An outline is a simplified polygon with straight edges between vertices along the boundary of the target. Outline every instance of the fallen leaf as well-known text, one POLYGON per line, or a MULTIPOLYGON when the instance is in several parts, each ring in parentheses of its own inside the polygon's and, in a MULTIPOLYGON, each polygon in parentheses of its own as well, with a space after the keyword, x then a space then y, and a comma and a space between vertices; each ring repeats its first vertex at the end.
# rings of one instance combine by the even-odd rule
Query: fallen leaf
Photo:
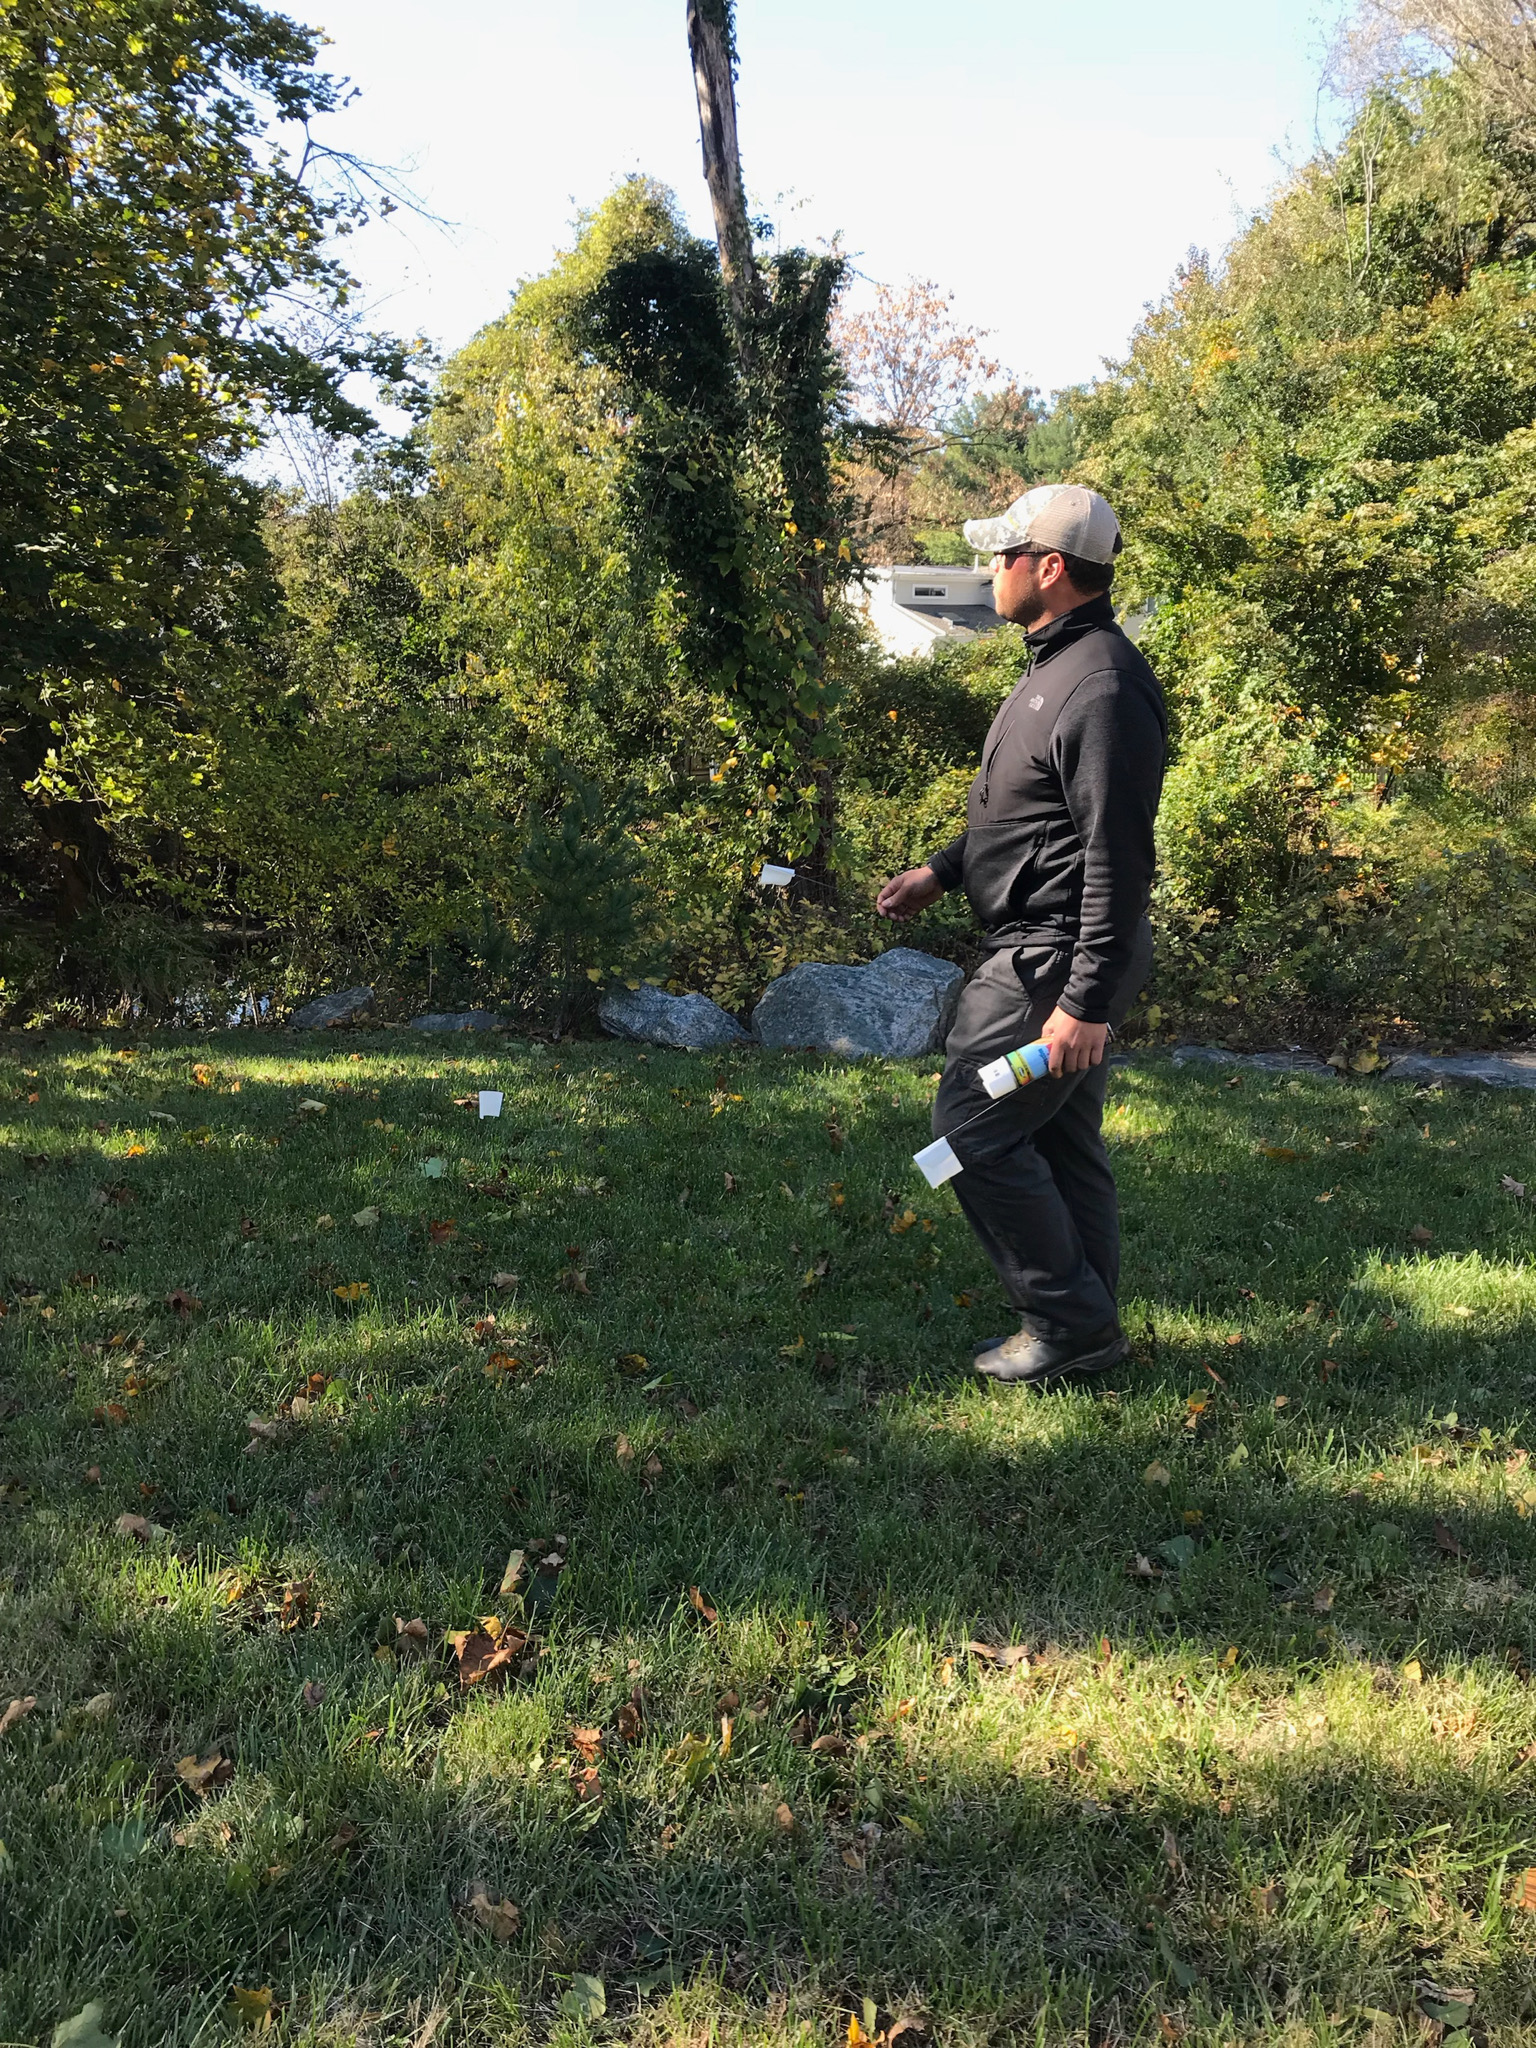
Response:
POLYGON ((572 1726, 570 1733, 573 1747, 586 1764, 596 1763, 601 1755, 602 1731, 596 1727, 572 1726))
POLYGON ((635 1454, 633 1447, 626 1435, 620 1434, 616 1442, 615 1453, 617 1460, 622 1466, 627 1468, 632 1462, 635 1454))
POLYGON ((652 1450, 641 1469, 641 1475, 647 1491, 652 1490, 662 1474, 663 1470, 662 1462, 656 1452, 652 1450))
POLYGON ((519 1357, 498 1348, 487 1356, 483 1369, 484 1374, 493 1378, 512 1375, 518 1370, 522 1362, 519 1357))
POLYGON ((521 1909, 507 1898, 492 1901, 483 1882, 477 1885, 466 1902, 468 1911, 477 1925, 489 1933, 495 1941, 508 1943, 520 1932, 522 1921, 521 1909))
POLYGON ((120 2036, 106 2034, 101 2025, 104 2008, 100 2001, 92 2001, 82 2008, 80 2012, 55 2026, 51 2037, 50 2048, 119 2048, 120 2036))
POLYGON ((148 1147, 140 1143, 129 1144, 125 1151, 124 1156, 131 1159, 146 1156, 148 1147))
POLYGON ((780 1830, 786 1833, 793 1833, 798 1825, 796 1818, 790 1806, 782 1800, 775 1808, 775 1819, 780 1830))
POLYGON ((371 1228, 377 1226, 380 1220, 380 1208, 375 1205, 369 1205, 353 1213, 351 1221, 359 1228, 371 1228))
POLYGON ((273 2018, 273 1993, 270 1986, 252 1990, 232 1985, 230 2001, 225 2011, 231 2020, 259 2031, 269 2031, 273 2018))
POLYGON ((1295 1162, 1301 1155, 1292 1148, 1282 1146, 1264 1145, 1258 1148, 1262 1156, 1281 1162, 1295 1162))
POLYGON ((562 1996, 560 2003, 562 2012, 569 2017, 589 2021, 600 2019, 606 2014, 606 1991, 604 1982, 601 1978, 577 1971, 572 1977, 570 1986, 562 1996))
POLYGON ((337 1298, 345 1302, 354 1303, 368 1295, 371 1290, 370 1283, 354 1281, 336 1286, 332 1291, 337 1298))
POLYGON ((437 1179, 443 1178, 446 1172, 446 1161, 440 1157, 432 1157, 422 1162, 421 1170, 423 1175, 428 1178, 437 1179))
POLYGON ((1536 1867, 1529 1867, 1517 1877, 1512 1903, 1519 1909, 1529 1912, 1536 1912, 1536 1867))
POLYGON ((1171 1483, 1171 1474, 1168 1468, 1157 1460, 1145 1467, 1143 1478, 1145 1484, 1166 1487, 1171 1483))
POLYGON ((1281 1901, 1281 1888, 1278 1882, 1271 1881, 1251 1889, 1250 1895, 1257 1913, 1262 1917, 1271 1917, 1277 1911, 1281 1901))
POLYGON ((1008 1670, 1021 1665, 1027 1668, 1030 1661, 1027 1648, 1022 1645, 1000 1647, 973 1640, 966 1645, 972 1655, 1001 1669, 1008 1670))
POLYGON ((183 1289, 178 1288, 171 1291, 165 1298, 165 1305, 183 1317, 201 1308, 202 1302, 183 1289))
POLYGON ((1433 1535, 1436 1548, 1444 1554, 1460 1559, 1467 1556, 1451 1529, 1437 1516, 1433 1523, 1433 1535))
POLYGON ((339 1855, 358 1841, 360 1837, 360 1831, 352 1822, 343 1820, 337 1827, 329 1839, 326 1846, 331 1853, 339 1855))
POLYGON ((498 1637, 483 1627, 475 1630, 449 1634, 448 1640, 457 1657, 460 1685, 466 1690, 477 1685, 491 1685, 504 1683, 515 1667, 527 1643, 527 1637, 516 1630, 502 1630, 498 1637))
POLYGON ((616 1719, 617 1731, 624 1742, 632 1744, 640 1740, 643 1730, 643 1718, 637 1689, 636 1695, 619 1707, 616 1719))
POLYGON ((510 1552, 498 1589, 500 1597, 509 1597, 515 1593, 525 1566, 525 1552, 518 1547, 510 1552))
POLYGON ((1325 1615, 1332 1611, 1335 1601, 1335 1588, 1331 1585, 1324 1585, 1314 1593, 1312 1601, 1313 1612, 1325 1615))
POLYGON ((0 1737, 4 1736, 13 1727, 35 1709, 37 1703, 36 1696, 13 1698, 0 1716, 0 1737))
POLYGON ((738 1177, 730 1171, 724 1171, 724 1189, 727 1194, 735 1193, 738 1189, 739 1185, 738 1177))
POLYGON ((571 1265, 559 1274, 556 1285, 559 1289, 584 1296, 592 1294, 588 1282, 586 1270, 571 1265))
POLYGON ((142 1541, 148 1541, 151 1533, 152 1525, 145 1517, 125 1512, 117 1520, 114 1525, 115 1532, 120 1536, 132 1538, 142 1541))
POLYGON ((1164 1825, 1162 1837, 1162 1848, 1164 1859, 1172 1875, 1177 1878, 1183 1875, 1185 1868, 1177 1838, 1172 1829, 1164 1825))
POLYGON ((1420 1246, 1428 1245, 1433 1239, 1433 1232, 1421 1224, 1417 1224, 1410 1229, 1408 1233, 1409 1241, 1420 1246))
POLYGON ((1126 1566, 1127 1574, 1134 1578, 1151 1581, 1161 1575, 1149 1557, 1141 1553, 1135 1553, 1132 1562, 1126 1566))
POLYGON ((303 1114, 316 1114, 323 1115, 327 1113, 327 1105, 315 1099, 304 1099, 298 1105, 298 1113, 303 1114))
POLYGON ((689 1587, 689 1596, 692 1605, 710 1625, 716 1623, 718 1616, 717 1609, 708 1603, 697 1584, 689 1587))
POLYGON ((418 1659, 425 1655, 428 1642, 428 1628, 423 1618, 417 1617, 407 1621, 398 1615, 394 1616, 395 1646, 399 1654, 409 1659, 418 1659))
POLYGON ((1500 1182, 1501 1189, 1517 1199, 1524 1199, 1526 1192, 1526 1184, 1507 1175, 1502 1175, 1500 1182))
POLYGON ((865 1857, 857 1850, 851 1847, 846 1847, 840 1852, 842 1862, 851 1869, 862 1872, 866 1867, 865 1857))
POLYGON ((92 1485, 99 1484, 101 1479, 101 1466, 93 1465, 85 1469, 83 1476, 84 1482, 92 1485))
POLYGON ((519 1283, 519 1275, 509 1272, 498 1272, 492 1276, 492 1285, 499 1291, 508 1291, 516 1287, 519 1283))
POLYGON ((1402 1677, 1405 1684, 1412 1688, 1419 1687, 1423 1682, 1423 1672, 1421 1662, 1416 1659, 1406 1661, 1402 1668, 1402 1677))
POLYGON ((212 1788, 229 1782, 234 1774, 234 1763, 214 1750, 207 1758, 200 1760, 193 1753, 179 1759, 175 1767, 177 1775, 188 1788, 201 1798, 212 1788))
POLYGON ((451 1244, 458 1236, 458 1227, 455 1219, 430 1220, 427 1227, 427 1233, 430 1243, 435 1246, 451 1244))
POLYGON ((1282 1410, 1289 1405, 1289 1397, 1284 1395, 1277 1395, 1274 1399, 1272 1405, 1276 1411, 1282 1410))
POLYGON ((110 1717, 114 1705, 115 1697, 111 1692, 103 1692, 90 1697, 79 1710, 81 1714, 93 1720, 104 1722, 110 1717))
POLYGON ((322 1681, 307 1681, 302 1690, 302 1703, 305 1708, 312 1711, 320 1708, 327 1696, 327 1688, 322 1681))

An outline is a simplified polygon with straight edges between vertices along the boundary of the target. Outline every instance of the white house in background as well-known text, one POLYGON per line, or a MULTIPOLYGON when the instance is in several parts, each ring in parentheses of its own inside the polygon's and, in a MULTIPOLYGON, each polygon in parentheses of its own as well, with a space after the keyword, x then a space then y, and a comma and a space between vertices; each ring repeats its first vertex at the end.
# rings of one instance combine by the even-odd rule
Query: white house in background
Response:
POLYGON ((900 565, 866 571, 867 582, 850 587, 849 598, 887 654, 898 656, 922 655, 943 639, 967 640, 996 629, 1000 622, 993 606, 991 568, 900 565))

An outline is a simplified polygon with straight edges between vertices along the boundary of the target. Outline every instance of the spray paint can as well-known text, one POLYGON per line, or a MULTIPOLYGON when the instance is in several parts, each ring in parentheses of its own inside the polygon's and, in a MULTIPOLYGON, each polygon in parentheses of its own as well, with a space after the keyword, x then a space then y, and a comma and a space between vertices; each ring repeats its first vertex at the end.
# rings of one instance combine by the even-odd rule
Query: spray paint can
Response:
POLYGON ((978 1070, 978 1078, 989 1096, 997 1100, 1048 1075, 1050 1063, 1050 1046, 1042 1040, 1013 1050, 978 1070))

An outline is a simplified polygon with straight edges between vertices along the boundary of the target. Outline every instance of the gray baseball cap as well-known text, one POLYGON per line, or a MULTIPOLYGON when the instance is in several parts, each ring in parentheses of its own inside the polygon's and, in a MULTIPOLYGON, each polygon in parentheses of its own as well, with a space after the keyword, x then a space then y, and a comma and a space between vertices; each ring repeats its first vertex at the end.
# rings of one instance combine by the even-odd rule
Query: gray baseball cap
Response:
POLYGON ((999 518, 966 521, 963 530, 966 542, 980 554, 994 554, 1028 546, 1054 549, 1105 565, 1121 551, 1122 540, 1118 519, 1107 501, 1095 491, 1076 485, 1050 484, 1037 486, 1015 500, 999 518))

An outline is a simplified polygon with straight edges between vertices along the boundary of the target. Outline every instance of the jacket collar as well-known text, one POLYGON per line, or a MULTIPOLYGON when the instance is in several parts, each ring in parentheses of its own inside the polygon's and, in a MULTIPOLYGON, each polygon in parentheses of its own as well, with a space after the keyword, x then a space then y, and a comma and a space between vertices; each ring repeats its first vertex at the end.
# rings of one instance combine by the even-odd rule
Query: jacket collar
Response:
POLYGON ((1033 661, 1037 662, 1089 631, 1114 626, 1114 606, 1110 593, 1104 592, 1025 634, 1025 641, 1033 661))

